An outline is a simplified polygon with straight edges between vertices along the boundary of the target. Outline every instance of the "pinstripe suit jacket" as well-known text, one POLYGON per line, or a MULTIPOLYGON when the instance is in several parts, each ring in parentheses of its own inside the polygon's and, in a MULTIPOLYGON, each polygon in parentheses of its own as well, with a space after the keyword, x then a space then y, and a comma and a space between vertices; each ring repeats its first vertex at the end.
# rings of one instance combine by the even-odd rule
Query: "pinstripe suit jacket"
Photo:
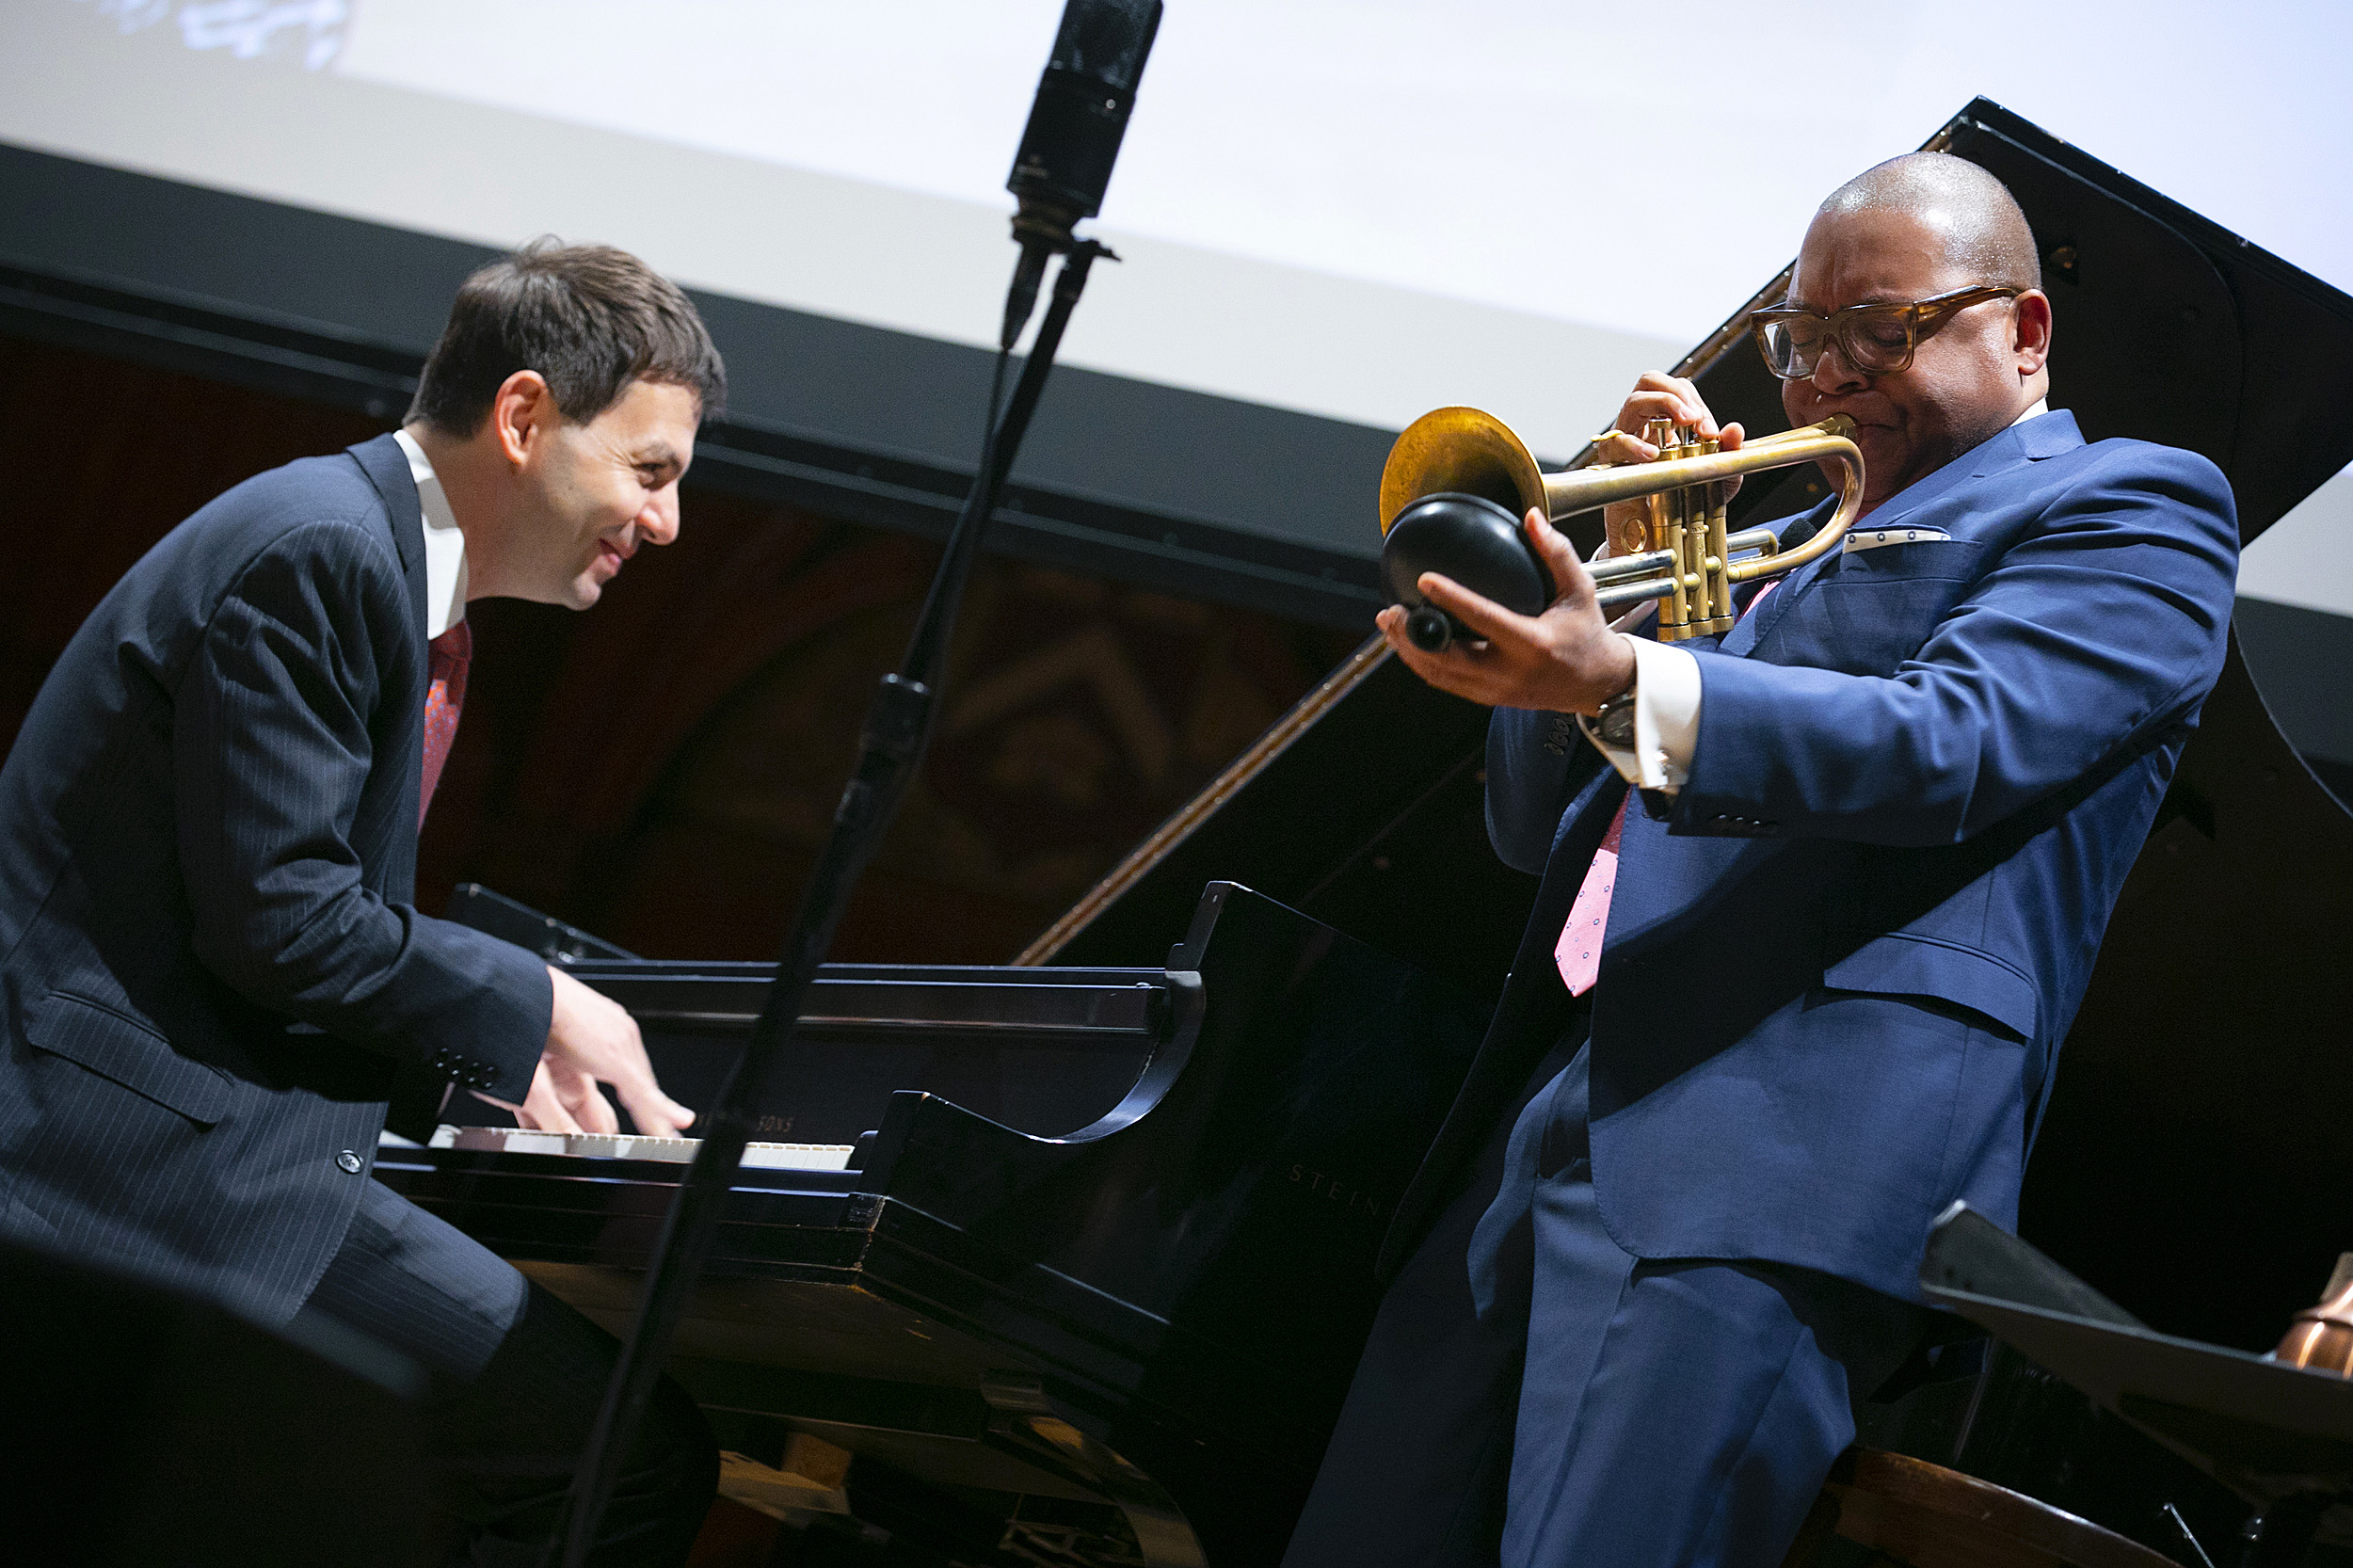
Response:
POLYGON ((524 1095, 550 1022, 551 982, 533 955, 412 908, 426 674, 423 526, 405 456, 390 436, 263 474, 231 490, 175 529, 117 584, 75 635, 40 691, 0 777, 0 1237, 114 1261, 280 1320, 297 1309, 340 1242, 365 1182, 395 1072, 405 1065, 480 1081, 510 1100, 524 1095))

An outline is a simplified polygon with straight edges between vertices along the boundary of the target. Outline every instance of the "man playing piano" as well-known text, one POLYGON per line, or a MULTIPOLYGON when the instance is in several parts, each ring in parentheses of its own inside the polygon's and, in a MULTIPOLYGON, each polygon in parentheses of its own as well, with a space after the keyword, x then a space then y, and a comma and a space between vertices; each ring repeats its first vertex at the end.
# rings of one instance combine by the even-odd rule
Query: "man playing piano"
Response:
MULTIPOLYGON (((397 1074, 464 1086, 543 1128, 613 1130, 608 1083, 643 1133, 675 1134, 692 1118, 655 1084, 634 1023, 623 1010, 520 949, 418 912, 411 904, 417 836, 465 696, 468 600, 502 595, 586 609, 641 544, 670 542, 697 426, 724 395, 723 365, 690 301, 622 251, 538 243, 467 280, 400 431, 249 479, 195 514, 133 567, 80 629, 44 684, 0 776, 0 1234, 223 1300, 270 1323, 320 1313, 372 1334, 415 1359, 432 1378, 427 1421, 444 1507, 474 1529, 477 1560, 535 1561, 552 1527, 616 1350, 610 1337, 470 1240, 378 1186, 369 1174, 397 1074)), ((693 1404, 665 1387, 608 1516, 600 1563, 682 1560, 712 1494, 716 1453, 693 1404)))
MULTIPOLYGON (((1545 879, 1488 1038, 1387 1239, 1392 1283, 1288 1559, 1288 1568, 1502 1562, 1519 1568, 1778 1565, 1867 1398, 1919 1337, 1916 1271, 1930 1220, 1956 1198, 2013 1224, 2025 1156, 2105 923, 2222 658, 2235 571, 2235 508, 2223 476, 2201 456, 2126 440, 2086 444, 2071 413, 2046 409, 2053 319, 2029 228, 2006 188, 1965 160, 1921 152, 1873 168, 1832 194, 1808 228, 1785 306, 1755 323, 1793 425, 1848 413, 1867 467, 1866 518, 1846 548, 1755 594, 1724 638, 1668 646, 1605 620, 1575 552, 1536 513, 1525 524, 1564 591, 1543 615, 1524 618, 1432 576, 1422 588, 1481 639, 1433 656, 1408 641, 1398 608, 1381 617, 1393 651, 1433 685, 1494 707, 1487 778, 1490 833, 1502 858, 1545 879)), ((1655 416, 1717 431, 1691 383, 1647 374, 1626 399, 1605 457, 1656 458, 1639 434, 1655 416)))

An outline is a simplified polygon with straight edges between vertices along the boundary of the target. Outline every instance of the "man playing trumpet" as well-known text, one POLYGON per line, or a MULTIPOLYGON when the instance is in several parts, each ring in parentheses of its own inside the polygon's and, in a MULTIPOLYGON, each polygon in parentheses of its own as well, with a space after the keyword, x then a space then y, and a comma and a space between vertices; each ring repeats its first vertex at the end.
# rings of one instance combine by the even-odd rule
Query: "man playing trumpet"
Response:
MULTIPOLYGON (((2132 440, 2085 442, 2071 413, 2046 409, 2052 316, 2025 218, 2001 184, 1965 160, 1922 152, 1878 166, 1832 194, 1808 229, 1785 304, 1753 324, 1794 425, 1847 414, 1865 462, 1865 519, 1844 548, 1744 597, 1730 632, 1671 646, 1602 615, 1586 568, 1538 511, 1524 525, 1563 591, 1540 616, 1519 616, 1432 574, 1420 589, 1475 634, 1436 654, 1414 647, 1394 606, 1380 622, 1393 650, 1431 684, 1493 707, 1487 778, 1490 833, 1502 858, 1545 879, 1487 1040, 1387 1239, 1390 1288, 1286 1566, 1483 1563, 1573 1568, 1779 1563, 1853 1427, 1849 1402, 1871 1395, 1920 1338, 1916 1272, 1929 1222, 1956 1198, 2013 1224, 2025 1159, 2105 926, 2224 653, 2238 537, 2228 483, 2202 456, 2132 440)), ((1626 398, 1604 457, 1649 461, 1646 422, 1663 417, 1737 447, 1688 381, 1652 373, 1626 398)))

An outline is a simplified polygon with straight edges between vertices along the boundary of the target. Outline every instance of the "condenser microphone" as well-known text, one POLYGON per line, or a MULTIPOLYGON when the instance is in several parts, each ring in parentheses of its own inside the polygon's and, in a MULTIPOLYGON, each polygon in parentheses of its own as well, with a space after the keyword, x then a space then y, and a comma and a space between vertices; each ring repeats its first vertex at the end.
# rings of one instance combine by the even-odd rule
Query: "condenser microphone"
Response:
POLYGON ((1162 0, 1068 0, 1006 187, 1019 201, 1012 231, 1023 250, 1008 297, 1000 344, 1009 351, 1031 314, 1048 255, 1072 245, 1072 225, 1097 214, 1129 118, 1136 89, 1160 20, 1162 0))

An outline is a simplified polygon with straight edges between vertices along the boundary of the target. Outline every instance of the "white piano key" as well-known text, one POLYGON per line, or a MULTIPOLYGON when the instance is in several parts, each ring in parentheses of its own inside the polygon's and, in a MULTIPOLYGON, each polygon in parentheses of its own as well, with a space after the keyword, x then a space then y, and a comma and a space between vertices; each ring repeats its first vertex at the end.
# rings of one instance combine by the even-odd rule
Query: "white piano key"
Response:
MULTIPOLYGON (((578 1158, 650 1160, 677 1163, 691 1162, 701 1144, 697 1139, 612 1134, 562 1134, 506 1128, 456 1127, 445 1124, 438 1128, 429 1147, 490 1152, 552 1155, 578 1158)), ((845 1171, 855 1147, 848 1145, 755 1142, 747 1145, 743 1162, 745 1167, 819 1171, 845 1171)))
POLYGON ((757 1142, 747 1144, 743 1163, 746 1167, 820 1171, 841 1171, 847 1169, 856 1145, 840 1145, 757 1142))

